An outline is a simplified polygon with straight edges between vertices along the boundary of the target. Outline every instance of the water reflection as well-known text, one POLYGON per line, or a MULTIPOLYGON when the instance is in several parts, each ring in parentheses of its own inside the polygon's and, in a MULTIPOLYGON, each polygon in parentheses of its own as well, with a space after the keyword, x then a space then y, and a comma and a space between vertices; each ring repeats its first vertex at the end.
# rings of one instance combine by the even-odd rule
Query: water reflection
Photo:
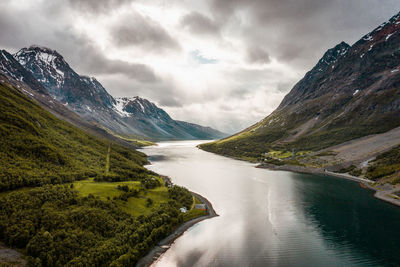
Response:
POLYGON ((372 198, 369 192, 360 188, 357 183, 327 177, 296 174, 288 172, 276 172, 255 168, 252 164, 223 157, 195 149, 196 141, 162 143, 157 147, 150 147, 142 150, 151 156, 152 164, 149 168, 161 174, 170 176, 174 183, 184 186, 207 197, 213 204, 220 217, 201 222, 179 238, 155 265, 162 266, 337 266, 393 264, 400 263, 398 251, 400 209, 372 198))

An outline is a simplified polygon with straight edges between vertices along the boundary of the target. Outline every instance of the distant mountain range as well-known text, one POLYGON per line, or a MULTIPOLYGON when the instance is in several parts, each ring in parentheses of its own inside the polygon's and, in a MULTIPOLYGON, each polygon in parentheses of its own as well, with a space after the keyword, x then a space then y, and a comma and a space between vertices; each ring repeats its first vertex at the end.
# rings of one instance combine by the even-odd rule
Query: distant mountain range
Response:
MULTIPOLYGON (((217 142, 201 145, 203 149, 226 155, 244 158, 251 160, 261 160, 277 152, 290 151, 289 164, 311 165, 338 168, 351 164, 358 165, 373 158, 380 153, 400 144, 400 75, 400 13, 399 13, 363 37, 351 46, 343 42, 328 50, 318 62, 293 88, 285 97, 277 109, 261 121, 237 134, 217 142), (360 138, 376 134, 381 135, 380 140, 377 136, 370 143, 365 139, 360 138), (317 157, 316 151, 324 152, 326 156, 330 153, 330 157, 317 157), (347 149, 349 153, 345 157, 341 153, 347 149), (300 156, 306 154, 313 155, 315 158, 300 156), (359 146, 354 146, 354 142, 358 142, 359 146), (351 147, 348 142, 353 142, 351 147)), ((276 157, 271 157, 276 163, 286 164, 276 157)))
MULTIPOLYGON (((206 139, 223 138, 225 134, 212 128, 174 120, 164 111, 149 101, 139 97, 114 99, 107 91, 94 77, 88 77, 77 74, 57 51, 42 46, 32 46, 28 48, 23 48, 12 56, 5 50, 1 50, 0 65, 0 75, 11 84, 18 86, 29 96, 34 98, 51 110, 56 107, 58 114, 60 110, 66 113, 59 104, 61 104, 78 115, 86 121, 99 127, 120 135, 142 139, 161 140, 206 139)), ((74 123, 78 126, 86 123, 74 123)))

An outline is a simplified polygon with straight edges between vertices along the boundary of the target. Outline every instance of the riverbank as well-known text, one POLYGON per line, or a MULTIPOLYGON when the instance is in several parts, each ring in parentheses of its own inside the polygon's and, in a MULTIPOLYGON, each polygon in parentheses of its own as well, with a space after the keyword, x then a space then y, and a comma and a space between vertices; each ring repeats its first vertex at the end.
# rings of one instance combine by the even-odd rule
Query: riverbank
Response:
MULTIPOLYGON (((136 266, 141 267, 149 266, 160 258, 160 256, 166 252, 174 241, 179 237, 184 234, 187 230, 196 224, 204 220, 212 218, 218 216, 218 215, 213 208, 212 204, 204 197, 196 193, 191 192, 193 196, 199 199, 202 203, 206 205, 207 215, 195 218, 183 223, 177 228, 168 236, 162 240, 144 257, 138 262, 136 266)), ((163 175, 163 179, 167 179, 170 182, 169 178, 163 175)))
POLYGON ((374 197, 381 200, 400 207, 400 198, 394 195, 395 192, 400 191, 400 187, 386 186, 377 187, 372 185, 374 181, 363 178, 358 177, 345 173, 337 173, 328 171, 322 168, 314 168, 301 166, 291 165, 285 165, 279 166, 265 163, 262 163, 256 166, 256 168, 263 168, 273 170, 278 170, 295 172, 302 173, 313 174, 317 174, 336 177, 354 181, 359 182, 362 187, 375 191, 374 197))

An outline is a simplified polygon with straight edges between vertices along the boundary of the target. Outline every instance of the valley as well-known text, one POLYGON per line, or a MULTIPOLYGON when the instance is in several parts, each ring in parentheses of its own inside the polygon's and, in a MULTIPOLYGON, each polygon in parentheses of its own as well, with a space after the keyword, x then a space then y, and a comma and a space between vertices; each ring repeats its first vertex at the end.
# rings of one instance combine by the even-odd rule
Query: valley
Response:
POLYGON ((6 1, 0 2, 0 205, 0 266, 54 267, 65 266, 155 267, 230 266, 400 266, 400 12, 392 16, 400 7, 396 1, 355 0, 350 3, 331 1, 245 1, 241 0, 173 1, 6 1))
POLYGON ((2 163, 0 167, 0 236, 7 246, 22 250, 27 265, 41 265, 45 266, 64 265, 74 266, 81 264, 85 265, 102 264, 118 266, 135 263, 143 256, 160 240, 182 223, 205 214, 192 208, 194 203, 199 201, 186 189, 176 186, 165 186, 163 178, 142 166, 148 162, 144 154, 135 150, 133 146, 95 137, 72 125, 57 118, 15 89, 0 83, 0 102, 1 118, 0 131, 1 141, 0 158, 2 163), (184 214, 178 210, 182 207, 187 207, 188 212, 184 214))

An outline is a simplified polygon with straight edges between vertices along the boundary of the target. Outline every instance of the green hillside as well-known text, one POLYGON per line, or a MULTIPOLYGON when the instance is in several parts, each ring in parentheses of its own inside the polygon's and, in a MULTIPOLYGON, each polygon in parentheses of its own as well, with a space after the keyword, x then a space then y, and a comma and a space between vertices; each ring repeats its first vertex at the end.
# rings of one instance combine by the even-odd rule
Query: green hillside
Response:
POLYGON ((0 83, 0 191, 0 241, 9 247, 19 249, 23 253, 28 266, 132 266, 158 242, 184 221, 198 215, 194 209, 184 215, 178 211, 180 207, 192 207, 193 197, 187 189, 176 186, 169 188, 163 185, 162 178, 142 166, 147 162, 144 154, 127 147, 94 137, 71 125, 58 119, 13 88, 0 83))
POLYGON ((375 180, 384 178, 384 180, 393 184, 396 184, 400 182, 400 145, 394 148, 377 156, 375 160, 371 162, 371 163, 367 170, 366 176, 370 179, 375 180))
POLYGON ((90 177, 99 179, 104 178, 107 150, 111 144, 110 160, 111 164, 110 171, 108 175, 116 179, 120 176, 138 179, 143 179, 149 171, 141 166, 147 161, 144 154, 114 143, 94 137, 75 127, 60 120, 17 91, 4 85, 0 85, 0 191, 8 190, 26 186, 37 186, 45 184, 51 184, 62 183, 85 179, 90 177))

